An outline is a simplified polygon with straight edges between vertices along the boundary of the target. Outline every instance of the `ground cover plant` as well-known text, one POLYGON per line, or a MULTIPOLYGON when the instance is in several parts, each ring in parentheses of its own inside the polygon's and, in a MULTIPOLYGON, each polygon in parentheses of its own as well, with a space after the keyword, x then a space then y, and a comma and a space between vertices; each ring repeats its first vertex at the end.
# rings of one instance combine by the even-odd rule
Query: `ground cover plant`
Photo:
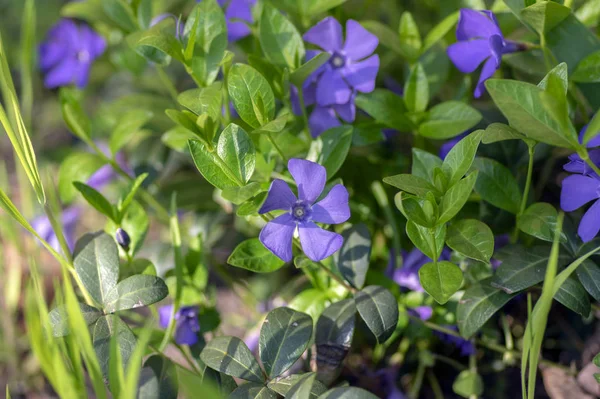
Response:
POLYGON ((1 272, 0 371, 6 397, 225 398, 570 398, 600 397, 600 236, 600 37, 600 0, 469 0, 419 1, 385 0, 26 0, 0 4, 0 125, 0 255, 1 272))

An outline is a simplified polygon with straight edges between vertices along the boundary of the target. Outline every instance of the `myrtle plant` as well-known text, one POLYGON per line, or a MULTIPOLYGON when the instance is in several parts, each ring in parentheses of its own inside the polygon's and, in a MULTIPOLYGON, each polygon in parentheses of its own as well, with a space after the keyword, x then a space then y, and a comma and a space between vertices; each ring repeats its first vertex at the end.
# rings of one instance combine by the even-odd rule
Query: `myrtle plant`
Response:
POLYGON ((600 52, 599 0, 452 0, 419 2, 399 0, 76 0, 63 2, 27 0, 3 5, 0 28, 0 123, 7 134, 0 139, 0 269, 3 276, 0 321, 0 380, 6 384, 6 397, 123 398, 416 398, 600 397, 597 313, 600 296, 600 52))

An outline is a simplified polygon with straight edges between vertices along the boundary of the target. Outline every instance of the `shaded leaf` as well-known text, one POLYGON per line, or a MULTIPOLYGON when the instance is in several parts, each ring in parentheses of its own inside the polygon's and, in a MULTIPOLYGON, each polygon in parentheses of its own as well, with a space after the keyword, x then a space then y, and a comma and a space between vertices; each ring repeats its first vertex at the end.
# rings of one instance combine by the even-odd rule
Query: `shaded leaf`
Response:
POLYGON ((265 379, 258 363, 244 342, 235 337, 216 337, 210 341, 202 351, 200 357, 203 362, 209 367, 222 373, 235 377, 254 382, 263 383, 265 379))
POLYGON ((104 302, 104 309, 108 313, 150 305, 164 299, 168 294, 168 289, 163 280, 159 277, 148 275, 140 275, 142 274, 129 277, 118 283, 106 296, 104 302))
POLYGON ((355 299, 356 307, 361 317, 380 343, 384 342, 391 336, 395 329, 398 321, 399 314, 397 301, 391 293, 386 289, 380 286, 368 286, 355 294, 355 299))

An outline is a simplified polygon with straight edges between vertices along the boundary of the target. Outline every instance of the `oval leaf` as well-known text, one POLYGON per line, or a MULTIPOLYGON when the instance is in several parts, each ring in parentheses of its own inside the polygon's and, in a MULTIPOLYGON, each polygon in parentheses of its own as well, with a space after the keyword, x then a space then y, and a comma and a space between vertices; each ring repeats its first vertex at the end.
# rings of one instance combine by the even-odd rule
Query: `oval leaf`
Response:
POLYGON ((424 290, 434 298, 438 303, 443 304, 447 302, 453 294, 459 290, 463 281, 463 275, 461 269, 453 263, 445 261, 435 263, 431 262, 424 265, 419 269, 419 274, 420 282, 424 290))
POLYGON ((263 383, 265 379, 258 363, 244 342, 236 337, 216 337, 208 343, 201 353, 200 358, 207 366, 224 374, 254 382, 263 383))
POLYGON ((227 262, 231 265, 252 271, 258 273, 267 273, 275 271, 281 268, 286 263, 274 255, 262 244, 258 238, 252 238, 244 241, 237 246, 229 257, 227 262))
POLYGON ((346 281, 356 288, 361 289, 364 285, 370 261, 371 249, 371 235, 366 225, 362 224, 358 224, 346 230, 342 234, 344 241, 337 257, 338 261, 338 269, 346 281))
POLYGON ((227 79, 227 83, 228 91, 236 110, 240 116, 242 120, 255 129, 259 128, 274 119, 275 111, 275 101, 273 92, 268 82, 260 73, 250 66, 242 64, 234 64, 230 70, 227 79))
POLYGON ((380 286, 368 286, 355 294, 355 299, 356 307, 361 317, 380 343, 384 342, 391 336, 395 329, 397 324, 399 315, 398 304, 394 296, 386 289, 380 286))
POLYGON ((117 284, 106 296, 104 304, 104 309, 108 313, 150 305, 164 299, 168 294, 168 288, 162 279, 155 276, 138 274, 127 278, 117 284))
POLYGON ((459 221, 450 225, 448 229, 448 237, 446 241, 447 245, 452 249, 472 259, 479 260, 485 262, 489 262, 494 250, 494 238, 493 233, 489 227, 484 223, 473 219, 468 219, 459 221))

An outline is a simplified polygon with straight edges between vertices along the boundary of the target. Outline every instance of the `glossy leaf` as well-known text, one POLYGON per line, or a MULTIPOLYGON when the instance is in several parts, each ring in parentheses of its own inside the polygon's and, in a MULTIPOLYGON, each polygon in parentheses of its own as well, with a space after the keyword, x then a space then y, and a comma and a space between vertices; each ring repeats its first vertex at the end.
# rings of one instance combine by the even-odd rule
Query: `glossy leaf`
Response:
POLYGON ((142 274, 129 277, 118 283, 105 297, 104 306, 105 312, 111 313, 122 310, 132 309, 153 304, 165 298, 168 294, 168 289, 163 280, 159 277, 148 275, 140 275, 142 274))
POLYGON ((453 294, 457 292, 462 285, 463 279, 463 274, 459 267, 452 263, 447 261, 441 261, 436 263, 431 262, 424 265, 419 269, 419 274, 420 282, 424 290, 434 298, 438 303, 443 304, 447 302, 453 294))
POLYGON ((434 232, 435 242, 431 241, 431 229, 419 225, 409 220, 406 225, 406 233, 411 241, 417 248, 431 259, 438 259, 440 256, 443 249, 447 231, 446 224, 441 224, 436 227, 434 232), (431 246, 435 244, 435 248, 431 246))
MULTIPOLYGON (((308 374, 309 378, 311 373, 306 373, 304 374, 293 374, 285 377, 277 378, 273 380, 268 383, 268 387, 272 390, 285 397, 295 385, 307 383, 305 378, 308 374)), ((312 383, 312 387, 310 391, 310 395, 309 398, 315 399, 321 394, 328 390, 325 385, 320 381, 315 379, 312 383)))
POLYGON ((456 101, 448 101, 437 105, 429 110, 426 120, 419 126, 418 133, 423 136, 434 139, 446 139, 454 137, 475 126, 482 118, 481 114, 475 109, 464 103, 456 101))
POLYGON ((420 149, 413 147, 412 152, 412 161, 411 174, 428 180, 428 181, 433 182, 433 176, 435 168, 442 168, 442 161, 439 157, 435 155, 420 149))
POLYGON ((512 140, 528 140, 525 135, 522 134, 515 129, 507 125, 500 123, 493 123, 487 126, 482 136, 482 142, 485 144, 489 144, 494 143, 499 141, 512 140))
POLYGON ((93 188, 87 185, 80 182, 74 182, 73 184, 78 191, 80 192, 87 202, 99 212, 107 217, 113 221, 117 219, 117 213, 115 207, 99 192, 93 188))
MULTIPOLYGON (((547 203, 535 203, 528 207, 525 211, 519 218, 517 224, 520 230, 542 240, 552 242, 554 239, 554 234, 556 227, 558 213, 554 207, 547 203)), ((566 241, 565 233, 561 233, 561 241, 566 241)))
POLYGON ((274 119, 275 113, 275 101, 273 92, 268 82, 260 73, 250 66, 243 64, 235 64, 230 69, 227 81, 227 85, 228 91, 235 108, 242 120, 255 129, 261 127, 274 119))
POLYGON ((210 340, 201 353, 200 358, 207 366, 224 374, 254 382, 263 383, 265 379, 258 363, 244 342, 236 337, 217 337, 210 340))
POLYGON ((278 395, 273 391, 266 386, 265 385, 253 382, 249 382, 241 385, 232 392, 228 397, 228 399, 277 399, 278 395))
POLYGON ((521 190, 515 178, 507 167, 496 161, 488 158, 476 158, 474 162, 473 166, 479 173, 475 187, 476 192, 481 196, 483 200, 499 208, 515 214, 519 212, 521 200, 521 190))
POLYGON ((483 131, 479 130, 461 139, 447 154, 441 166, 444 173, 448 180, 448 186, 451 187, 463 177, 470 169, 475 157, 478 148, 483 135, 483 131))
POLYGON ((252 271, 258 273, 269 273, 277 270, 283 266, 286 263, 274 255, 260 242, 258 238, 253 238, 244 241, 237 246, 229 257, 227 262, 231 265, 252 271))
POLYGON ((470 286, 465 291, 458 304, 456 317, 460 333, 464 338, 469 338, 479 331, 487 321, 511 299, 517 294, 508 294, 500 289, 490 285, 490 279, 486 279, 470 286))
POLYGON ((465 179, 460 180, 447 191, 442 200, 439 213, 438 224, 448 222, 463 208, 476 184, 478 172, 474 171, 464 178, 465 179))
POLYGON ((296 28, 280 11, 269 4, 264 4, 262 13, 259 24, 259 37, 261 46, 266 56, 273 64, 289 68, 293 70, 299 66, 299 62, 303 59, 305 54, 304 43, 300 34, 296 28))
POLYGON ((286 398, 293 399, 310 399, 311 395, 312 387, 314 383, 316 377, 316 373, 305 373, 298 381, 287 393, 286 398))
POLYGON ((400 174, 383 178, 384 182, 406 192, 422 197, 424 197, 428 192, 432 192, 437 195, 440 195, 439 190, 427 180, 414 174, 400 174))
POLYGON ((248 182, 254 172, 255 166, 255 149, 251 139, 245 131, 237 125, 233 124, 229 124, 223 131, 219 137, 217 148, 217 154, 223 162, 220 165, 222 169, 228 168, 238 180, 245 184, 248 182))
POLYGON ((492 230, 483 222, 473 219, 466 219, 451 224, 448 230, 446 243, 452 249, 470 258, 484 262, 489 262, 494 250, 494 236, 492 230))
POLYGON ((73 256, 75 269, 79 278, 86 289, 91 296, 97 303, 103 304, 109 292, 117 285, 117 281, 119 274, 119 260, 117 246, 113 238, 103 232, 89 233, 80 238, 76 244, 73 256))
POLYGON ((368 286, 355 294, 355 299, 356 307, 361 317, 374 335, 379 343, 383 343, 391 336, 395 329, 397 324, 399 315, 397 302, 393 295, 386 289, 380 286, 368 286))
POLYGON ((337 266, 344 279, 357 289, 361 289, 364 285, 370 262, 371 248, 371 235, 366 225, 362 224, 357 224, 346 230, 343 233, 344 242, 337 256, 337 266))
POLYGON ((426 74, 421 64, 417 63, 412 69, 404 88, 404 99, 406 107, 410 112, 421 112, 426 111, 429 100, 429 86, 426 74))
POLYGON ((260 358, 269 378, 273 378, 282 374, 292 366, 300 357, 307 347, 312 335, 313 325, 311 317, 304 313, 298 312, 286 307, 282 307, 271 310, 263 323, 260 333, 259 346, 260 358))
POLYGON ((600 268, 593 260, 587 259, 576 269, 576 273, 579 280, 588 293, 598 302, 600 299, 600 268))
POLYGON ((216 82, 206 88, 190 89, 179 94, 177 98, 179 104, 183 106, 192 112, 197 115, 207 114, 214 120, 220 120, 222 109, 222 82, 216 82))
POLYGON ((398 208, 407 219, 421 226, 430 228, 435 227, 437 216, 437 205, 428 199, 420 199, 402 192, 400 192, 395 196, 394 201, 398 208))

